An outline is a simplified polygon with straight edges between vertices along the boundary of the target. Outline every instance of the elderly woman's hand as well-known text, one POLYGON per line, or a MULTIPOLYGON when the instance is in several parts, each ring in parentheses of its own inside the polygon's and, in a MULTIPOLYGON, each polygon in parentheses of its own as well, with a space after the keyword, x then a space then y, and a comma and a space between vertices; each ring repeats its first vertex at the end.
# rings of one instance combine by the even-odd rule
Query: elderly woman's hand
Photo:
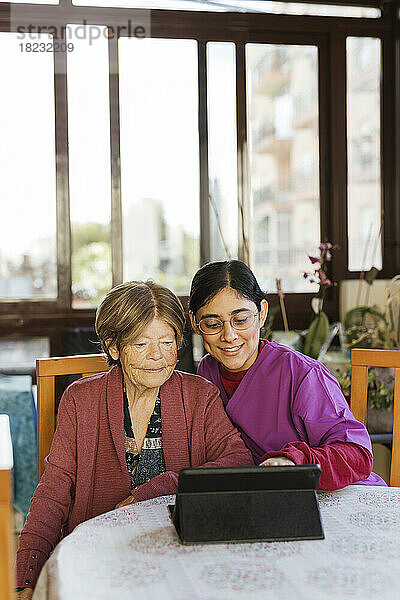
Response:
POLYGON ((25 588, 24 590, 16 592, 15 595, 16 600, 31 600, 33 593, 33 589, 29 588, 25 588))
POLYGON ((277 456, 278 457, 272 457, 267 459, 258 465, 261 466, 294 466, 295 464, 293 461, 285 457, 281 457, 277 456))
POLYGON ((121 501, 121 502, 117 504, 115 508, 119 508, 125 506, 136 503, 136 502, 135 498, 131 495, 130 495, 125 499, 121 501))

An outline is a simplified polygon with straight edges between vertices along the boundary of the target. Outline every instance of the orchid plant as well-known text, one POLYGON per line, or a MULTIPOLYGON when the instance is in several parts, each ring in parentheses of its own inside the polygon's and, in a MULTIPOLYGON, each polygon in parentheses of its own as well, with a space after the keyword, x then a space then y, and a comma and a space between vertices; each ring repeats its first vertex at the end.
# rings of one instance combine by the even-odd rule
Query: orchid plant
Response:
POLYGON ((334 285, 328 276, 327 269, 327 263, 332 260, 332 254, 336 247, 329 242, 324 242, 319 245, 319 256, 316 257, 309 255, 309 259, 314 268, 314 272, 304 272, 303 277, 311 283, 319 285, 319 290, 316 298, 318 301, 317 303, 313 302, 312 307, 314 312, 317 313, 322 309, 326 290, 334 285))
POLYGON ((318 358, 321 347, 328 338, 329 330, 329 320, 326 314, 323 310, 323 303, 327 289, 335 285, 328 276, 328 264, 332 259, 332 253, 337 247, 328 242, 323 242, 318 246, 319 256, 313 256, 309 255, 309 259, 314 269, 312 272, 304 272, 303 277, 319 287, 317 295, 311 301, 311 306, 315 315, 306 334, 304 346, 304 353, 314 358, 318 358))

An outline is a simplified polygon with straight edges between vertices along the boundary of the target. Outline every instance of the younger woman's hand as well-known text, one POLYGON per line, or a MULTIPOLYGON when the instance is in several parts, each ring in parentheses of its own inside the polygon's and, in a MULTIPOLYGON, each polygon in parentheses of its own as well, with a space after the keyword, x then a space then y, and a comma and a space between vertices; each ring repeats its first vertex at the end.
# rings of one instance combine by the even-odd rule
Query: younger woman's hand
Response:
POLYGON ((295 464, 293 461, 285 457, 281 457, 277 456, 276 457, 272 457, 267 459, 261 463, 260 464, 259 466, 294 466, 295 464))

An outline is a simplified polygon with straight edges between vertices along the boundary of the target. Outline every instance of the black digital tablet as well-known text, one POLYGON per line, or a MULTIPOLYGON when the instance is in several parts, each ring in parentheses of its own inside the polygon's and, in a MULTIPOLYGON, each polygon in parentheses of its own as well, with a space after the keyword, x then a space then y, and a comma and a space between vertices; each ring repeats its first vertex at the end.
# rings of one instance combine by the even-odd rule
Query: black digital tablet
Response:
POLYGON ((182 543, 199 543, 241 541, 265 541, 311 539, 320 539, 324 538, 316 492, 321 473, 320 465, 299 465, 294 466, 200 468, 183 469, 179 475, 175 508, 170 509, 172 519, 182 543))

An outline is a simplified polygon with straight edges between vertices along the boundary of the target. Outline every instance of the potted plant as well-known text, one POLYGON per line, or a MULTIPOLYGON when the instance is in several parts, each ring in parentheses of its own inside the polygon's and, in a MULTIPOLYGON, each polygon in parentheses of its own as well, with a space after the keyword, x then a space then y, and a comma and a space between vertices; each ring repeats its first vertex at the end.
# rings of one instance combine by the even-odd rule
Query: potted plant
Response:
MULTIPOLYGON (((392 431, 393 425, 393 411, 394 383, 393 372, 391 369, 379 368, 370 368, 368 374, 368 399, 367 426, 369 433, 387 433, 392 431)), ((350 401, 351 383, 351 366, 345 372, 337 370, 335 374, 344 395, 348 402, 350 401)))
POLYGON ((318 359, 322 347, 328 339, 329 331, 329 319, 323 309, 324 301, 327 289, 335 285, 328 276, 328 264, 332 259, 332 252, 337 248, 329 242, 323 242, 318 246, 319 256, 313 256, 309 255, 309 259, 314 268, 313 272, 304 272, 303 277, 312 283, 318 285, 318 291, 311 301, 311 307, 314 315, 308 329, 300 334, 295 349, 296 349, 313 358, 318 359))
MULTIPOLYGON (((400 349, 400 324, 399 320, 400 300, 400 276, 396 276, 388 286, 385 307, 383 313, 377 306, 358 306, 348 311, 344 320, 344 332, 346 347, 350 349, 356 347, 390 349, 400 349)), ((368 412, 367 425, 370 433, 391 432, 393 424, 393 405, 394 373, 393 369, 376 367, 369 369, 368 377, 368 412)), ((351 370, 336 374, 345 396, 350 397, 350 390, 351 370)))

